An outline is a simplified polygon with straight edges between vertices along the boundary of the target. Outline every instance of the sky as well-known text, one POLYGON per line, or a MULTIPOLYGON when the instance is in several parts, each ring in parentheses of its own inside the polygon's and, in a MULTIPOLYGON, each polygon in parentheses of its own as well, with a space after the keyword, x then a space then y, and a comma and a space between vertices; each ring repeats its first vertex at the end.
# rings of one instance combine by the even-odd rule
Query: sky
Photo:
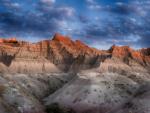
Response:
POLYGON ((55 33, 60 33, 64 35, 70 36, 74 40, 80 40, 89 45, 96 48, 101 49, 106 49, 110 48, 110 46, 114 44, 119 45, 128 45, 136 49, 141 48, 150 47, 150 0, 0 0, 0 37, 6 38, 11 37, 16 37, 21 40, 26 40, 34 42, 45 39, 51 39, 55 33))

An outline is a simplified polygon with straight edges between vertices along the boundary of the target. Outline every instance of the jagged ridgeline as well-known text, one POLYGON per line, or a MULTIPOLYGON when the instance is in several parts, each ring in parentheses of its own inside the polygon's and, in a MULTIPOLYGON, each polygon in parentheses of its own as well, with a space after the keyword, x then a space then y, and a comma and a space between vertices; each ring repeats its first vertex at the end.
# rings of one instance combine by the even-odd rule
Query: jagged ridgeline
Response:
POLYGON ((80 69, 86 69, 94 67, 99 66, 99 61, 103 61, 106 58, 112 56, 108 53, 106 53, 96 49, 92 48, 89 47, 80 41, 72 41, 69 37, 60 35, 61 34, 55 34, 52 40, 46 40, 39 42, 35 43, 31 43, 23 41, 18 41, 14 39, 12 40, 6 40, 6 38, 3 42, 1 39, 0 52, 0 60, 1 64, 0 64, 2 72, 8 70, 6 71, 13 72, 50 72, 55 71, 57 72, 58 70, 63 71, 77 71, 80 69))
POLYGON ((1 39, 0 42, 0 67, 1 67, 0 71, 3 72, 7 71, 10 72, 41 72, 50 72, 55 71, 57 72, 58 70, 63 71, 76 71, 74 72, 84 69, 88 69, 97 67, 101 64, 99 63, 102 62, 106 59, 108 59, 112 57, 116 57, 121 59, 125 62, 129 64, 129 59, 133 59, 135 60, 142 65, 149 65, 150 59, 149 60, 150 48, 138 50, 134 50, 127 46, 121 47, 113 46, 108 50, 103 51, 92 48, 86 45, 80 41, 79 40, 73 41, 67 36, 63 36, 57 33, 58 34, 55 34, 52 40, 44 40, 40 42, 34 43, 27 42, 23 41, 19 41, 15 39, 16 38, 5 40, 7 39, 1 39))

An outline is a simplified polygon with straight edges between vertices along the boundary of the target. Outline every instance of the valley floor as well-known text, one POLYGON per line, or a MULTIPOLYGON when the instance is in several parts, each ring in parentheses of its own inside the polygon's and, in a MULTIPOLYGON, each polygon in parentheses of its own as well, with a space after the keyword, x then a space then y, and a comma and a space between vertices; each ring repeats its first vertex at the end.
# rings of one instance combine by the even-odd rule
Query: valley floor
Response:
POLYGON ((121 74, 109 72, 101 72, 83 71, 75 75, 70 73, 66 73, 34 74, 0 74, 0 113, 150 113, 150 75, 147 73, 139 73, 133 72, 121 74))

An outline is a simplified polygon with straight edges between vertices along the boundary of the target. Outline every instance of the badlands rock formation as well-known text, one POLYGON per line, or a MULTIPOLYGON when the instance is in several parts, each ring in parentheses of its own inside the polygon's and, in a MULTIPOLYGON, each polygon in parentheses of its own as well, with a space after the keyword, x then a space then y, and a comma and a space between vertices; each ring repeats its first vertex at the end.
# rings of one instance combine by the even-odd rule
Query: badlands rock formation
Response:
POLYGON ((23 41, 20 41, 13 39, 6 40, 2 39, 0 41, 0 113, 150 113, 150 65, 150 48, 135 50, 127 46, 122 46, 122 47, 113 45, 109 50, 99 50, 90 47, 78 40, 73 42, 68 36, 63 36, 57 33, 51 40, 46 40, 35 43, 31 43, 23 41))
MULTIPOLYGON (((0 64, 0 68, 2 72, 37 72, 58 72, 60 68, 60 70, 65 71, 74 70, 75 72, 79 70, 80 69, 84 69, 91 68, 97 65, 99 62, 102 52, 93 48, 91 48, 79 41, 73 41, 68 37, 63 36, 59 34, 55 34, 55 35, 52 40, 46 40, 36 43, 32 43, 20 41, 17 41, 17 43, 14 43, 6 41, 6 43, 0 43, 1 44, 0 49, 0 59, 1 63, 0 64)), ((104 56, 105 58, 105 53, 104 56)))

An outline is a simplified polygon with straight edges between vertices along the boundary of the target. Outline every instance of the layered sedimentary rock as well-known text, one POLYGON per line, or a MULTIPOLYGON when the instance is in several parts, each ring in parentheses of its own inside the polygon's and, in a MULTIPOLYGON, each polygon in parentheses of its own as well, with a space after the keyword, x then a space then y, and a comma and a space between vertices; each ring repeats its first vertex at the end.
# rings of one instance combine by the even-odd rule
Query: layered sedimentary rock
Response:
POLYGON ((112 46, 110 50, 110 51, 112 54, 112 56, 119 58, 120 58, 125 61, 128 61, 130 59, 138 61, 137 62, 142 64, 145 65, 150 63, 148 59, 150 55, 149 48, 145 49, 138 50, 134 50, 128 46, 116 47, 118 46, 112 46))
POLYGON ((46 40, 36 43, 32 43, 20 41, 17 41, 17 43, 11 42, 5 40, 5 42, 1 43, 0 48, 0 56, 1 66, 3 70, 0 71, 2 71, 6 70, 11 71, 11 70, 19 72, 28 72, 32 71, 30 69, 34 70, 38 70, 40 72, 47 70, 46 72, 51 72, 51 70, 56 71, 60 70, 59 69, 63 71, 67 71, 71 70, 78 71, 80 67, 80 69, 85 69, 90 68, 97 65, 97 64, 100 59, 101 54, 102 56, 102 52, 96 49, 88 47, 88 46, 77 40, 78 41, 72 41, 69 37, 60 35, 61 34, 55 34, 55 35, 52 40, 46 40))
POLYGON ((56 33, 53 38, 52 40, 46 40, 35 43, 31 43, 22 41, 18 41, 14 39, 10 39, 6 40, 1 43, 0 44, 0 51, 1 71, 13 71, 11 70, 18 72, 34 72, 37 70, 40 72, 51 72, 52 70, 57 72, 58 70, 67 71, 73 70, 76 72, 83 69, 88 69, 100 66, 100 62, 102 62, 107 59, 114 58, 115 58, 119 59, 123 61, 127 64, 130 65, 132 61, 134 61, 144 66, 146 66, 150 64, 150 51, 148 47, 148 49, 134 50, 131 48, 127 46, 117 47, 119 46, 112 46, 108 51, 104 51, 98 50, 94 48, 89 47, 80 41, 79 40, 73 41, 67 36, 63 36, 57 33, 56 33))

